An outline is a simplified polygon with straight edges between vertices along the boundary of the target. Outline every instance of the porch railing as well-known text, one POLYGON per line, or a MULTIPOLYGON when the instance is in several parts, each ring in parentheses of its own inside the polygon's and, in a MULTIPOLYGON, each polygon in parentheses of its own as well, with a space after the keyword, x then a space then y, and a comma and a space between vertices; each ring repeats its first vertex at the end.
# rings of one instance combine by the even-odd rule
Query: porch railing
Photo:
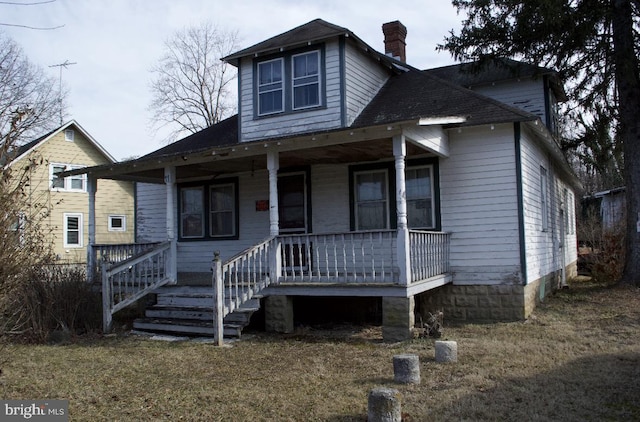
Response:
POLYGON ((102 272, 102 266, 106 265, 109 266, 124 261, 156 247, 161 242, 151 242, 147 243, 123 244, 95 244, 91 246, 91 256, 89 262, 88 270, 94 272, 90 275, 89 281, 100 279, 102 272))
POLYGON ((269 270, 279 266, 275 260, 277 245, 276 238, 272 237, 242 252, 224 263, 222 263, 216 251, 213 264, 214 320, 214 341, 221 346, 223 335, 223 320, 226 315, 237 309, 256 295, 271 283, 273 273, 269 270))
POLYGON ((172 247, 171 242, 158 243, 151 249, 113 264, 103 263, 102 268, 103 329, 105 333, 110 331, 113 314, 140 299, 153 290, 172 281, 172 247))
POLYGON ((397 242, 397 232, 392 230, 323 234, 286 235, 277 237, 281 244, 280 252, 281 270, 279 277, 279 282, 294 282, 298 283, 311 282, 356 283, 392 283, 397 280, 398 270, 398 262, 396 250, 397 242))
POLYGON ((411 272, 411 282, 415 282, 426 279, 449 272, 450 234, 443 232, 435 232, 410 230, 409 233, 411 272))

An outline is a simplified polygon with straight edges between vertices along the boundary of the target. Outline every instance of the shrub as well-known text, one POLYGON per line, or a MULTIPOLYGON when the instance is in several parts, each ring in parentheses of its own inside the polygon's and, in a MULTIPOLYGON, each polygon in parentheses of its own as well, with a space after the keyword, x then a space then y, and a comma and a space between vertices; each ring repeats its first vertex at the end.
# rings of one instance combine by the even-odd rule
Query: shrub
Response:
POLYGON ((579 269, 587 273, 597 282, 606 283, 613 283, 618 281, 621 277, 625 262, 625 238, 626 230, 624 217, 618 224, 608 228, 603 227, 599 214, 590 211, 580 222, 578 234, 580 244, 579 269))
POLYGON ((39 266, 30 272, 29 277, 23 282, 15 286, 10 293, 5 296, 3 306, 5 332, 15 335, 25 341, 40 342, 50 341, 57 342, 67 340, 75 335, 99 331, 101 322, 101 301, 99 292, 93 290, 90 284, 86 282, 86 273, 83 267, 64 265, 39 266))

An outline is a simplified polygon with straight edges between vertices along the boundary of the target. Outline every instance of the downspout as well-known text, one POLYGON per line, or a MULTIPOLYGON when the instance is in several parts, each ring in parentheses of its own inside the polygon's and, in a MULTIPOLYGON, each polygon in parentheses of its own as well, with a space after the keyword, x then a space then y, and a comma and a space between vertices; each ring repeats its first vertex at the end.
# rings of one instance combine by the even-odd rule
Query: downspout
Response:
POLYGON ((516 170, 517 199, 518 213, 519 244, 520 250, 520 271, 523 285, 527 285, 527 266, 525 241, 524 208, 522 169, 521 144, 521 122, 514 122, 514 129, 515 158, 516 170))

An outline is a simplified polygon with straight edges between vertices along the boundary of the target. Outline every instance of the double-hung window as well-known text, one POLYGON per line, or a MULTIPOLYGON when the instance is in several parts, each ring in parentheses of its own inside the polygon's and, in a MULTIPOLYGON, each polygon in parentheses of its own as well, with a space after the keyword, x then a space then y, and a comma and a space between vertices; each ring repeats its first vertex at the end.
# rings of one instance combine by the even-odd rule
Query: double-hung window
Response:
POLYGON ((318 50, 306 53, 300 54, 292 56, 292 63, 293 109, 296 110, 320 105, 320 55, 318 50))
MULTIPOLYGON (((352 215, 352 227, 355 231, 392 229, 396 227, 397 214, 395 193, 396 187, 395 183, 396 175, 392 165, 376 165, 354 166, 350 172, 352 215)), ((439 230, 440 220, 438 212, 439 198, 437 190, 438 183, 438 164, 436 159, 419 159, 408 162, 405 171, 405 190, 407 221, 408 229, 434 229, 439 230)))
POLYGON ((184 240, 208 240, 235 239, 238 235, 239 220, 238 211, 238 187, 237 179, 229 179, 214 184, 200 185, 189 185, 181 186, 179 190, 180 230, 180 238, 184 240))
POLYGON ((210 219, 209 222, 209 235, 212 237, 225 237, 234 236, 236 228, 235 221, 235 216, 236 212, 235 205, 235 186, 232 182, 228 184, 223 184, 210 186, 209 205, 210 203, 209 212, 210 219))
POLYGON ((425 167, 407 168, 405 172, 406 193, 407 215, 408 228, 435 228, 434 204, 432 166, 423 166, 425 167))
POLYGON ((289 113, 322 106, 324 102, 323 73, 324 49, 320 47, 316 49, 288 54, 256 62, 254 70, 256 74, 255 82, 255 113, 257 117, 281 113, 289 113))
POLYGON ((257 67, 258 71, 258 114, 263 115, 281 112, 284 110, 284 60, 280 58, 259 63, 257 67))
POLYGON ((354 173, 355 213, 355 226, 356 230, 370 230, 385 229, 389 228, 389 206, 388 175, 387 170, 383 170, 365 171, 354 173))
POLYGON ((63 235, 64 237, 63 247, 68 248, 75 248, 83 246, 83 217, 82 213, 64 213, 63 229, 64 231, 63 235))
POLYGON ((59 177, 59 174, 66 171, 83 167, 80 166, 65 164, 54 163, 50 165, 50 182, 51 190, 78 192, 86 192, 87 188, 86 181, 86 174, 75 175, 64 178, 59 177))

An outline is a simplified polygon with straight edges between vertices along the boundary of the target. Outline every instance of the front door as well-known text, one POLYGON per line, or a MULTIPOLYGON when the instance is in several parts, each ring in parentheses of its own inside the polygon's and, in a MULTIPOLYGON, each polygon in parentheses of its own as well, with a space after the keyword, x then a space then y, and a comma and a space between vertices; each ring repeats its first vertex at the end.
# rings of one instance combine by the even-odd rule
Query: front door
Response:
MULTIPOLYGON (((308 218, 307 187, 307 172, 285 173, 278 177, 278 201, 280 234, 285 235, 307 234, 310 230, 308 218)), ((295 236, 284 239, 283 250, 283 262, 285 269, 293 274, 308 271, 309 265, 310 245, 306 239, 295 236)))
POLYGON ((299 173, 289 173, 278 176, 278 195, 279 225, 281 234, 303 234, 309 232, 306 176, 304 171, 299 173))

